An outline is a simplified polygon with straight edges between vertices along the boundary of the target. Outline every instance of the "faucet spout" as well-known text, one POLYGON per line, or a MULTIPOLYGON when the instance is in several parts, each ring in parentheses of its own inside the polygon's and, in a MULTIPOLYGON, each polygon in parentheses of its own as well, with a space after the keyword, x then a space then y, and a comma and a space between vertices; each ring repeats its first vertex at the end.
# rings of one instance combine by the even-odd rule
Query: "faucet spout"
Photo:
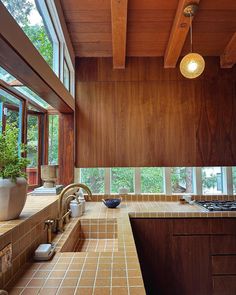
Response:
MULTIPOLYGON (((79 183, 74 183, 65 187, 61 192, 59 196, 58 203, 58 211, 57 226, 57 230, 61 232, 63 231, 64 216, 65 217, 66 215, 68 219, 68 209, 67 207, 67 211, 64 215, 64 210, 63 201, 67 194, 70 190, 78 191, 80 188, 84 189, 87 193, 87 197, 85 197, 86 201, 91 200, 92 194, 91 190, 86 185, 79 183)), ((66 202, 65 205, 67 206, 69 197, 73 198, 74 196, 72 193, 70 196, 66 198, 66 202)))

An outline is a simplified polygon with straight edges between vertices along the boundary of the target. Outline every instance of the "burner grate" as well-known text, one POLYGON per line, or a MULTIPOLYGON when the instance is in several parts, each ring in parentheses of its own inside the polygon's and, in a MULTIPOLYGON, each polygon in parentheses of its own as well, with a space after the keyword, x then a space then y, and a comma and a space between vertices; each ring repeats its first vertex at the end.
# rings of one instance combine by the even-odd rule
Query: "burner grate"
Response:
POLYGON ((197 204, 203 207, 209 211, 236 211, 236 201, 196 201, 196 205, 197 204))

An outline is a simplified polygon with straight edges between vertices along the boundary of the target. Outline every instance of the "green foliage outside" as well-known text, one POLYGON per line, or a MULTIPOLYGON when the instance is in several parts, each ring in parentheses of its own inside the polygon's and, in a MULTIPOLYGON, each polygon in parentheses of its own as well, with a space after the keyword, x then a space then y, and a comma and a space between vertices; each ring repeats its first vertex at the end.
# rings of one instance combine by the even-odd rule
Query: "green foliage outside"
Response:
POLYGON ((38 120, 37 116, 29 115, 28 114, 27 131, 27 156, 29 160, 28 167, 33 168, 33 167, 37 167, 38 163, 38 120))
POLYGON ((134 169, 132 168, 112 168, 111 171, 111 192, 114 193, 119 193, 119 189, 121 188, 125 188, 128 189, 129 193, 133 193, 134 191, 134 169))
POLYGON ((217 186, 217 175, 212 173, 211 172, 210 176, 206 176, 206 172, 204 170, 202 173, 202 183, 204 188, 209 188, 207 189, 214 188, 217 186))
POLYGON ((59 133, 58 135, 59 129, 59 120, 58 115, 49 115, 49 145, 48 158, 49 164, 53 164, 54 165, 58 164, 58 153, 59 137, 59 133))
MULTIPOLYGON (((5 178, 10 178, 14 181, 15 181, 17 177, 26 177, 24 170, 26 168, 28 161, 26 158, 22 158, 18 156, 18 147, 17 143, 18 139, 18 128, 12 124, 6 126, 6 130, 2 133, 0 135, 0 177, 5 178)), ((23 153, 25 150, 25 146, 21 144, 20 148, 20 152, 23 153)))
POLYGON ((233 193, 236 193, 236 167, 232 167, 232 171, 233 181, 233 193))
POLYGON ((82 168, 81 171, 81 182, 87 185, 93 193, 104 193, 104 176, 105 170, 102 168, 82 168))
POLYGON ((163 193, 164 191, 163 171, 163 168, 153 167, 148 167, 146 168, 141 168, 141 192, 144 193, 163 193))
POLYGON ((42 21, 40 24, 31 25, 29 19, 31 12, 36 9, 35 4, 34 4, 27 0, 1 0, 11 14, 22 29, 46 61, 53 69, 53 46, 50 40, 46 30, 45 26, 42 21))

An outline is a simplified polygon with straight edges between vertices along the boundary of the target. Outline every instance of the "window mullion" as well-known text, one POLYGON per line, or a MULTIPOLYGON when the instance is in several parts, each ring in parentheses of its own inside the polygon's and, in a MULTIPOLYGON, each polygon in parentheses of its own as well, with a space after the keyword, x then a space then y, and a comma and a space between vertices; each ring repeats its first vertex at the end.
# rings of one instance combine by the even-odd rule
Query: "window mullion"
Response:
POLYGON ((164 170, 164 190, 166 195, 170 195, 172 194, 171 183, 171 168, 169 167, 165 167, 164 170))
POLYGON ((108 196, 111 192, 111 169, 109 168, 105 168, 105 177, 104 181, 105 181, 104 185, 105 189, 105 194, 108 194, 108 196))
POLYGON ((134 188, 134 193, 137 194, 141 194, 141 169, 140 167, 136 167, 135 169, 134 167, 134 179, 135 183, 134 188))
POLYGON ((222 167, 223 177, 222 176, 223 182, 223 193, 229 195, 233 195, 233 180, 232 171, 232 167, 222 167))

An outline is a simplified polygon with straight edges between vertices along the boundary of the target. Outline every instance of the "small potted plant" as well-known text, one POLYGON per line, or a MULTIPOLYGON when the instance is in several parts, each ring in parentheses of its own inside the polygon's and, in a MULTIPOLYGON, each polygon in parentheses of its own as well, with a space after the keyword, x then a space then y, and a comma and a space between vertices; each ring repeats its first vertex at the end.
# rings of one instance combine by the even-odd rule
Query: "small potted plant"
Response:
POLYGON ((19 156, 26 150, 24 145, 17 146, 18 132, 18 128, 14 125, 8 125, 3 133, 0 134, 0 221, 15 219, 19 216, 25 204, 27 193, 27 183, 25 170, 28 163, 27 159, 19 156))

